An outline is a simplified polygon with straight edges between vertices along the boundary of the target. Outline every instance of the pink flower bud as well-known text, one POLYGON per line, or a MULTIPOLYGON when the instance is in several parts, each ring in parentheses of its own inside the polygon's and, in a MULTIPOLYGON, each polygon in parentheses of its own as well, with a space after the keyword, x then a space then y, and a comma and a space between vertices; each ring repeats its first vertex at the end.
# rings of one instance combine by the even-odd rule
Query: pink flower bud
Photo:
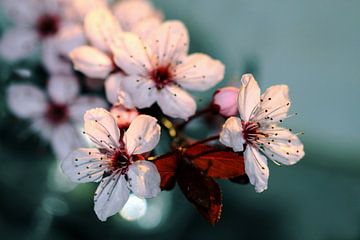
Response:
POLYGON ((238 114, 237 103, 237 99, 239 91, 239 89, 235 87, 224 87, 226 88, 221 88, 216 91, 213 97, 213 103, 217 108, 218 106, 220 114, 226 117, 233 116, 238 114))
POLYGON ((110 111, 113 116, 116 120, 119 128, 122 129, 127 129, 132 121, 139 115, 138 111, 134 108, 135 109, 128 109, 121 105, 115 105, 117 106, 113 106, 110 111))

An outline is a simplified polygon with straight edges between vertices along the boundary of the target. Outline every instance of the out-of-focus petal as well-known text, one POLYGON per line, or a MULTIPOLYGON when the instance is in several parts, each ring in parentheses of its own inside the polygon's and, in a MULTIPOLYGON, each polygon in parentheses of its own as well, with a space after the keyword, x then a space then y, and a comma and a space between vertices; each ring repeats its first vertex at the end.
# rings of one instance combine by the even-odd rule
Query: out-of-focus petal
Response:
POLYGON ((79 24, 65 24, 60 30, 56 37, 57 39, 57 46, 59 50, 60 53, 64 56, 68 57, 69 53, 74 49, 81 46, 86 44, 86 39, 83 30, 82 26, 79 24))
POLYGON ((77 96, 79 92, 79 85, 78 81, 74 76, 68 75, 53 75, 48 82, 48 93, 53 102, 57 103, 58 104, 68 104, 74 101, 77 96))
POLYGON ((5 59, 9 61, 16 61, 26 57, 35 52, 37 48, 38 44, 38 36, 35 32, 28 28, 13 28, 6 31, 2 37, 0 44, 0 55, 5 59))
POLYGON ((101 98, 100 97, 92 96, 79 96, 69 107, 69 111, 70 117, 74 120, 79 123, 83 121, 83 117, 86 111, 91 109, 94 108, 106 108, 107 106, 106 102, 101 98))
POLYGON ((42 60, 43 64, 48 71, 52 74, 63 74, 68 75, 72 73, 72 65, 70 61, 63 56, 62 56, 57 47, 57 41, 48 40, 43 43, 42 56, 42 60))
POLYGON ((47 100, 45 94, 38 88, 30 84, 13 84, 8 87, 7 92, 7 103, 11 111, 16 115, 21 118, 33 118, 38 117, 46 111, 47 107, 47 100))
POLYGON ((36 6, 36 1, 32 0, 2 0, 0 4, 4 13, 9 19, 13 21, 19 25, 25 25, 29 26, 35 23, 36 20, 40 13, 40 9, 36 6))

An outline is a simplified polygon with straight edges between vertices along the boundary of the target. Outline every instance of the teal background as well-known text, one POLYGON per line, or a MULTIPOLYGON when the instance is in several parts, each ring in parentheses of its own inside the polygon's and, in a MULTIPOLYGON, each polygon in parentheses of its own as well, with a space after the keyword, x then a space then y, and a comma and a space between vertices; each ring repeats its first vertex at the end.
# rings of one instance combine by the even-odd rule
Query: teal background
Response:
MULTIPOLYGON (((226 81, 232 81, 246 72, 253 72, 263 90, 274 84, 289 84, 293 104, 292 110, 300 115, 285 122, 295 130, 306 132, 302 138, 305 146, 306 156, 299 164, 289 167, 270 166, 269 190, 258 195, 250 185, 242 186, 227 182, 222 182, 224 205, 222 218, 216 228, 207 224, 177 190, 167 200, 172 202, 168 216, 158 227, 146 230, 133 223, 126 222, 117 216, 104 223, 98 222, 92 209, 92 194, 96 185, 82 185, 67 193, 56 190, 48 179, 55 160, 49 153, 49 148, 36 137, 26 131, 27 124, 9 115, 2 97, 6 81, 18 81, 10 71, 16 67, 2 62, 0 66, 1 87, 0 188, 0 239, 148 239, 296 239, 352 240, 360 239, 360 184, 358 148, 360 140, 359 130, 360 70, 359 64, 360 50, 360 1, 350 0, 312 0, 293 1, 278 0, 274 1, 260 0, 154 0, 155 5, 163 10, 168 19, 180 19, 189 27, 192 52, 204 52, 224 62, 226 66, 226 81)), ((212 91, 205 94, 197 94, 200 105, 205 105, 211 97, 212 91)), ((36 66, 33 61, 23 61, 15 66, 36 66)), ((42 83, 45 74, 39 73, 33 80, 42 83)), ((201 132, 201 126, 195 123, 191 128, 201 132)), ((1 26, 6 26, 3 20, 1 26)))

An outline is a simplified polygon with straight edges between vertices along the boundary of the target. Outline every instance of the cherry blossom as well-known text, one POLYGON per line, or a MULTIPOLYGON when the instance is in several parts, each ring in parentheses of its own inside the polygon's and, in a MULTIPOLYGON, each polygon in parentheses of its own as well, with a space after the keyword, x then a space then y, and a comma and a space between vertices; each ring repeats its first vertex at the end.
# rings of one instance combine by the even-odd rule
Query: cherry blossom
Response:
POLYGON ((296 134, 292 133, 290 129, 279 127, 277 123, 282 122, 285 118, 289 117, 288 113, 291 103, 288 96, 288 87, 285 85, 276 85, 269 88, 261 95, 259 86, 254 78, 251 74, 246 74, 242 76, 237 102, 238 110, 240 114, 240 118, 236 117, 230 117, 224 124, 220 137, 220 141, 225 145, 232 148, 237 152, 243 151, 245 146, 244 156, 245 162, 245 170, 250 180, 250 183, 255 186, 255 191, 260 192, 266 190, 268 185, 269 171, 267 163, 267 158, 277 164, 290 165, 297 163, 304 155, 303 145, 296 134))
POLYGON ((106 0, 15 0, 5 0, 0 3, 7 17, 15 23, 15 26, 6 31, 0 42, 0 53, 7 61, 16 61, 28 56, 48 41, 56 41, 56 46, 65 57, 69 51, 76 47, 85 43, 85 39, 82 28, 82 20, 87 11, 99 6, 106 6, 106 0))
POLYGON ((44 139, 50 142, 55 153, 59 159, 63 158, 75 148, 79 147, 83 142, 82 137, 77 128, 81 121, 86 110, 96 107, 103 107, 107 105, 102 99, 92 96, 79 96, 79 86, 77 81, 74 77, 57 75, 52 77, 48 82, 47 94, 32 84, 24 83, 13 84, 8 87, 7 92, 7 102, 10 109, 16 116, 30 121, 32 130, 39 133, 44 139))
POLYGON ((116 65, 120 67, 124 72, 125 76, 119 84, 123 94, 119 94, 119 102, 127 107, 146 108, 157 102, 163 113, 171 117, 186 119, 194 114, 196 109, 196 103, 192 96, 184 90, 204 91, 214 86, 222 80, 224 75, 224 66, 221 62, 201 53, 188 54, 189 37, 186 27, 179 21, 167 21, 162 24, 150 34, 148 38, 142 39, 138 36, 132 33, 125 33, 113 36, 110 43, 116 65))
POLYGON ((98 148, 82 148, 75 151, 66 158, 62 163, 62 167, 63 171, 72 181, 80 183, 93 182, 100 182, 95 194, 94 201, 94 210, 100 220, 105 221, 109 217, 117 213, 123 208, 129 197, 130 191, 138 197, 143 198, 148 198, 155 197, 160 191, 160 176, 155 164, 146 160, 144 154, 154 149, 158 143, 161 129, 155 118, 145 115, 140 115, 135 118, 125 132, 119 129, 115 119, 106 109, 97 108, 87 111, 84 117, 84 132, 96 146, 98 148))
POLYGON ((121 105, 114 105, 110 110, 111 113, 116 120, 117 124, 120 129, 125 129, 129 127, 131 123, 139 114, 139 112, 135 109, 128 109, 121 105))

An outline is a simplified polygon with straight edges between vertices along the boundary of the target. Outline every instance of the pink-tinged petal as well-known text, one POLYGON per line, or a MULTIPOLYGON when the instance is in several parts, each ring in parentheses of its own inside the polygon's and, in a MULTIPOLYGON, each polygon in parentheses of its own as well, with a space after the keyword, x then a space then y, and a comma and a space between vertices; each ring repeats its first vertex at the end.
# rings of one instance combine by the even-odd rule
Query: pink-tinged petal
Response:
POLYGON ((183 60, 182 63, 176 66, 176 74, 175 78, 177 82, 183 87, 190 90, 203 91, 207 90, 219 83, 224 77, 225 66, 219 61, 213 59, 207 55, 199 53, 195 53, 190 55, 183 60))
MULTIPOLYGON (((134 105, 138 108, 145 108, 149 107, 155 103, 157 99, 158 93, 158 91, 153 81, 146 78, 143 78, 139 76, 128 76, 123 79, 122 84, 124 92, 130 96, 131 100, 132 101, 126 101, 134 105)), ((121 103, 124 105, 129 108, 133 108, 130 106, 124 102, 125 104, 121 103)))
POLYGON ((106 110, 102 108, 96 108, 87 111, 84 116, 84 131, 87 136, 100 148, 105 148, 110 151, 113 150, 119 146, 120 135, 120 131, 115 120, 111 114, 111 113, 106 110))
POLYGON ((251 184, 255 186, 255 191, 259 193, 260 193, 267 189, 268 186, 269 170, 266 157, 264 156, 260 153, 256 149, 249 145, 248 145, 244 153, 245 167, 245 171, 249 178, 251 184))
POLYGON ((58 104, 68 104, 74 101, 77 96, 79 92, 79 85, 78 81, 74 76, 68 75, 53 75, 48 82, 47 89, 48 89, 48 93, 53 102, 57 103, 58 104))
POLYGON ((172 63, 176 63, 186 55, 188 51, 189 41, 188 31, 182 22, 178 21, 168 21, 163 23, 160 27, 152 32, 147 40, 150 47, 152 51, 156 58, 156 65, 165 66, 172 63))
POLYGON ((108 9, 104 8, 99 8, 88 13, 85 18, 84 23, 84 27, 86 35, 92 45, 102 51, 106 52, 110 52, 109 46, 109 42, 113 34, 121 32, 121 28, 116 19, 108 9))
POLYGON ((40 8, 36 5, 35 1, 23 0, 2 0, 1 2, 2 12, 11 20, 19 25, 30 25, 35 23, 40 13, 40 8))
POLYGON ((246 121, 250 121, 249 120, 255 111, 255 107, 256 108, 259 106, 260 98, 260 89, 257 83, 252 74, 244 74, 241 79, 241 83, 239 91, 238 100, 238 109, 242 120, 246 121))
POLYGON ((113 62, 109 56, 95 48, 88 46, 82 46, 75 49, 70 53, 70 57, 74 64, 74 68, 79 71, 85 74, 86 76, 94 78, 106 78, 108 75, 114 68, 113 62))
POLYGON ((160 138, 161 128, 157 123, 157 119, 153 117, 146 115, 139 115, 132 121, 128 129, 125 133, 124 137, 124 141, 126 145, 126 148, 129 154, 140 154, 148 152, 154 149, 158 143, 160 138))
POLYGON ((115 40, 111 42, 111 48, 114 55, 114 61, 126 74, 131 75, 135 75, 146 76, 152 69, 150 56, 151 56, 150 50, 145 45, 143 41, 137 35, 130 33, 124 33, 113 39, 115 40))
POLYGON ((58 160, 62 160, 66 158, 71 152, 85 144, 85 142, 79 131, 74 126, 69 123, 65 123, 54 128, 53 131, 51 138, 51 145, 54 152, 58 160))
POLYGON ((13 28, 5 32, 0 42, 0 54, 5 60, 12 61, 16 61, 29 56, 37 50, 38 44, 38 37, 36 33, 30 29, 26 28, 13 28))
POLYGON ((239 92, 239 89, 234 87, 225 87, 217 90, 213 97, 213 104, 217 106, 219 109, 220 114, 226 117, 234 116, 238 114, 237 104, 237 100, 239 92))
POLYGON ((131 31, 139 36, 143 39, 147 39, 154 30, 155 29, 156 29, 161 26, 162 20, 158 17, 157 16, 153 17, 147 18, 139 22, 133 26, 131 31))
POLYGON ((57 46, 59 50, 59 51, 64 57, 68 57, 70 52, 74 49, 81 46, 86 44, 86 39, 82 26, 79 24, 65 24, 60 30, 56 37, 57 39, 57 46))
POLYGON ((234 151, 237 152, 243 151, 243 146, 245 143, 245 141, 243 137, 243 130, 242 126, 241 119, 240 119, 236 117, 230 117, 224 124, 222 130, 220 134, 220 142, 226 146, 229 147, 233 148, 234 151))
POLYGON ((130 166, 128 172, 129 183, 129 187, 136 196, 140 198, 151 198, 157 196, 161 192, 160 185, 160 175, 155 165, 151 162, 145 160, 137 161, 130 166))
POLYGON ((96 190, 94 200, 95 204, 94 209, 97 216, 101 221, 106 221, 108 217, 117 214, 123 207, 127 201, 129 197, 130 190, 128 189, 126 180, 124 175, 116 174, 112 174, 112 175, 103 179, 96 190))
POLYGON ((107 0, 61 0, 63 4, 63 9, 62 7, 63 14, 65 18, 66 19, 74 21, 83 21, 83 20, 87 13, 93 10, 101 8, 107 7, 107 0))
POLYGON ((162 89, 159 94, 157 102, 164 114, 174 118, 180 118, 186 120, 191 116, 195 114, 196 108, 196 103, 192 96, 185 91, 179 87, 174 85, 169 85, 162 89))
POLYGON ((117 105, 113 107, 112 107, 110 111, 113 116, 116 120, 119 128, 122 129, 124 129, 128 128, 133 121, 139 114, 139 113, 135 108, 129 109, 121 105, 117 105))
POLYGON ((125 77, 125 75, 121 73, 117 73, 115 74, 111 74, 105 81, 105 91, 107 99, 110 103, 114 104, 118 102, 118 91, 122 86, 122 81, 125 77))
POLYGON ((83 117, 86 111, 91 109, 94 108, 106 108, 107 106, 106 102, 101 98, 100 97, 92 96, 79 96, 69 107, 69 114, 72 119, 79 123, 83 121, 83 117))
POLYGON ((302 143, 296 134, 292 133, 290 130, 273 125, 272 125, 267 129, 262 129, 261 132, 268 135, 267 141, 271 142, 268 144, 265 143, 263 148, 261 150, 266 156, 274 162, 286 165, 292 165, 296 163, 303 158, 305 154, 304 151, 304 147, 302 143))
POLYGON ((144 0, 126 0, 124 1, 120 1, 113 6, 113 10, 116 17, 120 23, 124 31, 128 32, 132 31, 135 25, 141 21, 151 17, 155 17, 161 20, 161 14, 156 10, 155 10, 150 1, 144 0))
POLYGON ((64 58, 61 54, 57 48, 57 41, 48 40, 43 43, 42 56, 42 60, 43 64, 49 73, 54 74, 62 74, 68 75, 72 73, 72 65, 70 61, 64 58))
POLYGON ((65 158, 61 162, 61 167, 64 174, 69 177, 71 181, 79 183, 96 182, 100 181, 105 171, 108 170, 109 163, 105 155, 95 148, 81 148, 72 152, 65 158))
POLYGON ((276 85, 268 88, 261 96, 261 101, 259 109, 253 119, 262 123, 268 124, 272 123, 276 123, 284 119, 288 116, 288 112, 291 105, 288 92, 288 85, 276 85))
POLYGON ((11 111, 16 115, 21 118, 34 118, 42 115, 46 111, 47 107, 47 100, 45 94, 38 88, 30 84, 13 84, 8 87, 7 92, 7 103, 11 111))

